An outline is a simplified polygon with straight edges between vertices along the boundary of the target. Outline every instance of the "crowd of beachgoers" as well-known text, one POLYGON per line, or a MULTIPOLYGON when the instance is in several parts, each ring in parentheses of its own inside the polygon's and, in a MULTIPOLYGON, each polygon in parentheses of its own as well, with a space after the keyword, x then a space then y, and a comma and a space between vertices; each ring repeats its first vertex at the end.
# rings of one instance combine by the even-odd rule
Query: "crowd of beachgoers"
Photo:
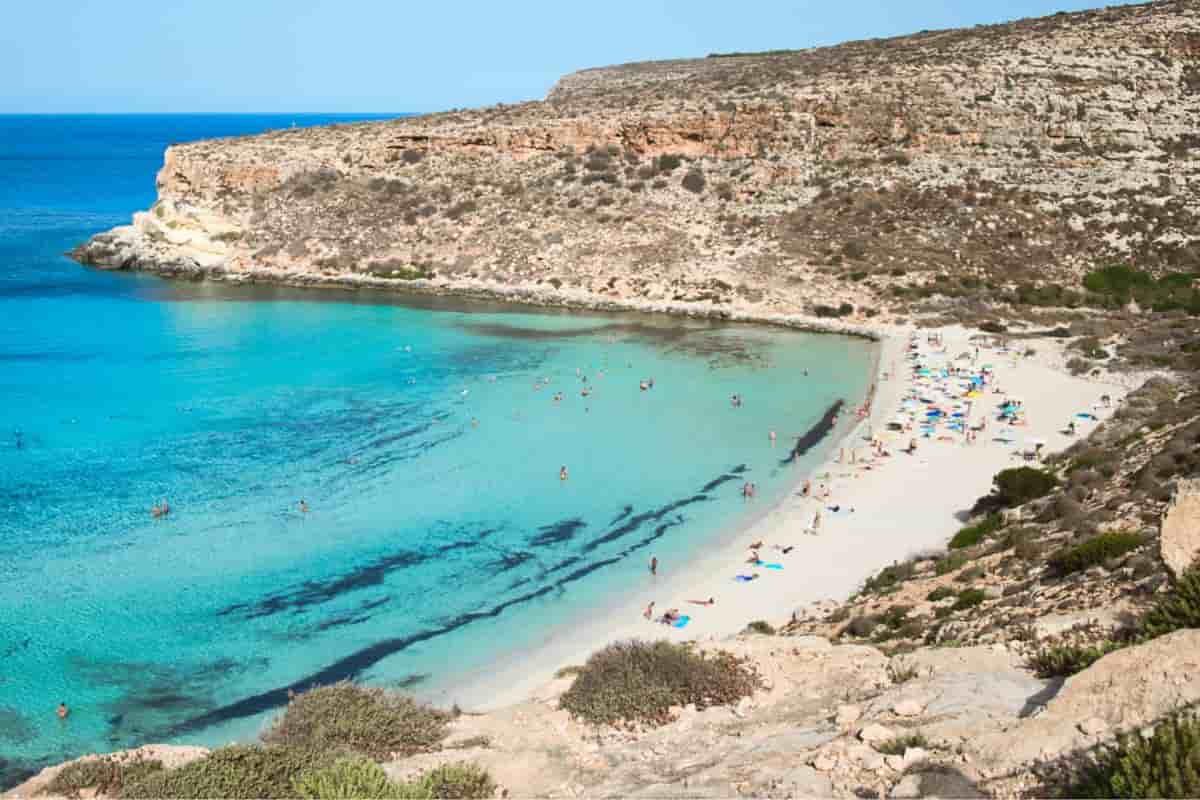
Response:
MULTIPOLYGON (((727 582, 737 585, 763 580, 784 580, 785 560, 796 553, 803 536, 837 536, 841 521, 857 512, 853 500, 854 479, 891 468, 903 471, 906 462, 931 448, 1003 448, 1015 463, 1039 463, 1047 451, 1047 437, 1032 435, 1029 401, 1009 392, 999 376, 1007 369, 1016 370, 1028 351, 995 335, 976 335, 951 347, 941 332, 910 333, 899 357, 881 366, 877 380, 887 383, 901 381, 898 404, 884 416, 872 412, 879 385, 873 383, 864 401, 853 409, 856 421, 831 463, 803 482, 794 494, 803 513, 790 517, 803 523, 776 527, 769 541, 758 537, 746 546, 744 562, 730 567, 727 582)), ((715 596, 684 600, 687 614, 674 605, 659 613, 653 600, 642 610, 644 619, 682 630, 721 599, 715 596)), ((1089 407, 1077 410, 1056 429, 1061 439, 1082 435, 1084 426, 1098 423, 1106 410, 1113 408, 1113 395, 1101 393, 1089 407)), ((742 487, 743 498, 753 499, 753 483, 742 487)), ((659 574, 658 559, 651 559, 651 575, 659 574)), ((769 444, 775 445, 776 433, 765 434, 769 444)))

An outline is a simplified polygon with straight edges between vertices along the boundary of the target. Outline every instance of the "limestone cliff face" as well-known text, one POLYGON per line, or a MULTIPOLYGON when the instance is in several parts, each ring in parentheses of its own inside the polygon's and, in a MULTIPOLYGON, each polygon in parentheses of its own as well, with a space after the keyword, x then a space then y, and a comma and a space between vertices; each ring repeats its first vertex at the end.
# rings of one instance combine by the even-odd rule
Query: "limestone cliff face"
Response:
POLYGON ((172 146, 158 176, 159 202, 125 228, 102 234, 75 252, 80 260, 98 265, 239 279, 387 283, 441 289, 528 287, 578 296, 694 302, 724 309, 806 313, 818 304, 850 303, 860 310, 942 307, 966 302, 996 305, 1018 285, 1067 285, 1097 262, 1118 257, 1155 270, 1199 265, 1200 9, 1180 0, 795 52, 623 65, 566 75, 542 102, 172 146))

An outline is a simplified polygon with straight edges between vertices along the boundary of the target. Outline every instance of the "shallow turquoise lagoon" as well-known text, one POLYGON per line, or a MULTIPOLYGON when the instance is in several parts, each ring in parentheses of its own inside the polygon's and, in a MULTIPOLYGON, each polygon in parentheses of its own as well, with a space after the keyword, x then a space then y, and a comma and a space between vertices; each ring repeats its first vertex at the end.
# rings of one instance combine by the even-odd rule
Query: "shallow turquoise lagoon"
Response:
MULTIPOLYGON (((138 145, 137 154, 113 164, 86 150, 34 171, 19 158, 0 159, 0 281, 0 714, 0 768, 7 783, 36 764, 146 741, 218 742, 251 738, 293 690, 348 677, 430 694, 606 609, 644 582, 647 559, 683 564, 779 497, 822 455, 819 448, 785 465, 789 438, 805 433, 838 400, 860 401, 868 385, 874 346, 854 339, 677 319, 556 313, 428 301, 406 304, 375 295, 227 288, 85 271, 58 255, 75 242, 149 204, 160 151, 146 144, 146 118, 99 119, 138 145), (120 189, 90 197, 76 182, 88 180, 120 189), (746 480, 758 483, 760 499, 748 505, 740 495, 746 480), (153 520, 149 507, 165 496, 173 511, 153 520), (60 700, 74 709, 65 723, 53 715, 60 700)), ((23 154, 21 137, 49 133, 0 124, 0 144, 23 154)), ((262 118, 225 118, 223 133, 262 128, 262 118)), ((173 138, 188 125, 167 117, 173 138)), ((87 123, 68 122, 86 141, 87 123)), ((215 135, 209 119, 194 135, 215 135)))

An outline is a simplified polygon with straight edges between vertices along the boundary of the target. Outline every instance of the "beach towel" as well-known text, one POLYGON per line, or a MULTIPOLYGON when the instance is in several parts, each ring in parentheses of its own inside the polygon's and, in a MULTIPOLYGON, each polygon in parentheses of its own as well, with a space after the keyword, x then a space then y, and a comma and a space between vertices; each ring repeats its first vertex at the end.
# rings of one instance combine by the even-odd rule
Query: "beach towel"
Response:
POLYGON ((745 575, 737 575, 733 580, 740 582, 749 582, 755 579, 754 577, 745 575))
POLYGON ((763 563, 762 566, 769 569, 781 570, 784 568, 782 564, 776 563, 763 563))
POLYGON ((683 615, 671 626, 673 627, 682 629, 687 626, 690 621, 690 616, 683 615))

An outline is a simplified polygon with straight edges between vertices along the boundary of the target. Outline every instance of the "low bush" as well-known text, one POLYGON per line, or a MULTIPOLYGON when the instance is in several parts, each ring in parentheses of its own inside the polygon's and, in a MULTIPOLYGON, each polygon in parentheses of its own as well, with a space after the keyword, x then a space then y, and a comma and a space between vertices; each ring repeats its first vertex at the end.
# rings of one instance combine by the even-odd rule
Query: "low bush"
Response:
POLYGON ((114 797, 120 796, 125 785, 139 780, 164 769, 162 762, 158 760, 136 759, 125 761, 112 756, 103 757, 73 762, 62 769, 47 786, 46 793, 78 798, 83 790, 92 790, 96 793, 114 797))
POLYGON ((1114 745, 1101 750, 1095 767, 1088 770, 1081 781, 1067 792, 1067 796, 1086 798, 1200 798, 1200 723, 1188 711, 1159 722, 1150 738, 1145 738, 1137 731, 1121 734, 1114 745))
POLYGON ((845 629, 849 634, 858 638, 865 638, 870 636, 879 625, 879 620, 876 616, 870 615, 861 615, 852 619, 845 629))
POLYGON ((1027 666, 1034 671, 1037 677, 1045 679, 1057 677, 1066 677, 1077 673, 1090 666, 1106 654, 1116 648, 1116 645, 1107 643, 1100 646, 1087 647, 1075 645, 1062 645, 1043 648, 1030 657, 1027 666))
POLYGON ((681 184, 686 190, 699 195, 705 191, 706 181, 704 174, 698 169, 691 169, 682 179, 681 184))
POLYGON ((380 688, 364 687, 347 682, 340 682, 300 694, 290 702, 284 713, 262 737, 266 743, 318 749, 327 752, 350 751, 378 759, 391 758, 393 754, 410 755, 434 750, 446 735, 450 714, 380 688))
POLYGON ((660 172, 671 172, 679 167, 682 162, 681 156, 673 154, 665 154, 658 157, 655 163, 656 168, 660 172))
POLYGON ((776 629, 769 623, 763 620, 756 620, 751 622, 747 625, 746 632, 767 635, 772 635, 776 633, 776 629))
POLYGON ((1142 544, 1142 539, 1138 534, 1121 531, 1112 531, 1099 534, 1077 545, 1064 547, 1050 556, 1048 562, 1053 572, 1061 576, 1088 569, 1129 552, 1142 544))
POLYGON ((293 786, 297 796, 306 800, 389 800, 400 796, 400 787, 389 779, 385 771, 377 763, 361 758, 344 758, 322 769, 305 770, 293 779, 293 786))
POLYGON ((990 514, 982 520, 961 529, 951 540, 947 546, 951 549, 959 549, 974 546, 1003 527, 1004 522, 1002 514, 990 514))
POLYGON ((931 591, 927 596, 927 600, 933 602, 939 601, 956 595, 956 592, 950 586, 940 586, 931 591))
POLYGON ((307 770, 321 769, 333 762, 333 754, 305 748, 233 745, 215 750, 204 757, 177 769, 153 771, 125 784, 122 798, 177 798, 181 800, 206 800, 210 798, 230 798, 236 800, 291 798, 295 796, 292 779, 307 770))
POLYGON ((886 755, 903 755, 906 750, 914 748, 928 748, 929 744, 925 737, 919 733, 892 738, 879 744, 874 748, 879 752, 886 755))
POLYGON ((295 794, 307 800, 479 800, 493 796, 496 786, 489 773, 476 765, 468 763, 447 764, 434 769, 411 781, 400 783, 391 781, 380 766, 366 759, 343 759, 327 767, 303 772, 293 780, 295 794))
POLYGON ((995 475, 993 479, 995 494, 1005 507, 1019 506, 1031 500, 1045 496, 1058 486, 1058 480, 1053 474, 1044 470, 1028 467, 1018 467, 1003 470, 995 475))
POLYGON ((490 775, 484 770, 476 765, 468 763, 443 765, 425 774, 416 782, 418 787, 428 791, 428 795, 420 795, 439 800, 477 800, 493 796, 496 786, 490 775))
POLYGON ((961 553, 951 553, 935 562, 935 574, 939 576, 944 576, 961 568, 967 563, 967 559, 965 555, 961 553))
POLYGON ((662 724, 671 720, 670 707, 693 704, 700 708, 732 703, 753 693, 760 683, 757 674, 747 662, 723 651, 708 655, 696 652, 684 645, 661 641, 652 643, 633 640, 611 644, 590 657, 573 684, 560 698, 560 705, 576 717, 592 723, 613 725, 622 722, 639 722, 652 725, 662 724))
POLYGON ((1153 608, 1142 617, 1139 624, 1139 636, 1144 639, 1151 639, 1185 628, 1200 628, 1200 565, 1194 565, 1179 578, 1169 591, 1160 597, 1153 608))
POLYGON ((866 580, 862 589, 863 594, 873 594, 882 593, 895 588, 913 575, 915 568, 914 562, 902 562, 886 567, 874 576, 866 580))
POLYGON ((960 592, 956 601, 951 608, 952 612, 972 608, 979 605, 986 599, 986 595, 982 589, 969 588, 960 592))

